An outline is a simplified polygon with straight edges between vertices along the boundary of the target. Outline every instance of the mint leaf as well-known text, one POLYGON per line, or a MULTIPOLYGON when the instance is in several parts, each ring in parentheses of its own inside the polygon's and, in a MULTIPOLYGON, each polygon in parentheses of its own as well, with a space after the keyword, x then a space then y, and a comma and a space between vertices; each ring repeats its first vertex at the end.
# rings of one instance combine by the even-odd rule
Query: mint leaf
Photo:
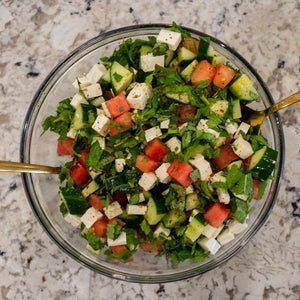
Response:
POLYGON ((105 245, 97 235, 91 230, 90 229, 87 233, 85 238, 86 238, 90 246, 95 250, 99 250, 103 249, 105 245))
POLYGON ((232 198, 230 202, 230 209, 233 213, 232 218, 236 220, 241 223, 245 223, 244 222, 249 212, 247 201, 241 200, 236 198, 232 198))
POLYGON ((147 235, 151 232, 152 232, 151 228, 147 221, 145 219, 141 222, 140 226, 141 230, 147 235))
POLYGON ((115 72, 114 74, 113 72, 113 76, 116 81, 116 82, 120 82, 122 79, 124 77, 119 74, 115 72))
POLYGON ((198 169, 193 170, 190 174, 190 176, 193 182, 196 182, 200 177, 200 173, 198 169))
POLYGON ((121 233, 122 231, 122 226, 118 223, 120 222, 115 221, 113 222, 108 224, 107 227, 107 231, 106 233, 107 237, 113 240, 117 239, 121 233))
POLYGON ((230 188, 231 188, 239 181, 243 174, 241 170, 235 165, 233 165, 228 172, 226 178, 226 183, 229 189, 230 188))

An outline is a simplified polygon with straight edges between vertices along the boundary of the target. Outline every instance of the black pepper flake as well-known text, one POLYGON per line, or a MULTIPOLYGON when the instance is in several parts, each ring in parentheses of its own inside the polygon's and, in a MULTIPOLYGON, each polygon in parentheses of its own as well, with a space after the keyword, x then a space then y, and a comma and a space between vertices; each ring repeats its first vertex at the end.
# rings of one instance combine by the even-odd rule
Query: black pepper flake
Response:
POLYGON ((295 217, 299 217, 300 219, 300 198, 296 201, 291 203, 293 208, 293 213, 291 214, 295 217))
POLYGON ((279 60, 277 65, 278 66, 276 67, 280 69, 285 67, 285 61, 283 60, 279 60))

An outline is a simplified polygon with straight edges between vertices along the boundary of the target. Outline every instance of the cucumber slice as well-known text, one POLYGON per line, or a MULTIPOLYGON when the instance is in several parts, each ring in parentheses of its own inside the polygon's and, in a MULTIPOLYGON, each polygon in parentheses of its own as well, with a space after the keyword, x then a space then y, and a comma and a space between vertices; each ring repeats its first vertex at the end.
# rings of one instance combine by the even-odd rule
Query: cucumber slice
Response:
POLYGON ((227 166, 227 170, 229 171, 233 166, 235 166, 239 169, 241 169, 243 165, 243 161, 242 160, 238 160, 236 161, 235 161, 231 163, 227 166))
POLYGON ((240 101, 238 100, 233 100, 232 103, 232 115, 233 119, 240 119, 242 116, 240 104, 240 101))
POLYGON ((212 141, 212 145, 215 149, 220 147, 226 143, 226 139, 228 138, 221 136, 219 136, 213 143, 212 141))
POLYGON ((203 144, 205 145, 200 144, 199 145, 193 146, 194 147, 190 150, 189 155, 191 158, 195 158, 197 155, 198 154, 204 155, 206 149, 211 148, 210 144, 203 144))
MULTIPOLYGON (((98 176, 92 180, 82 191, 82 195, 86 198, 90 195, 92 194, 100 188, 99 179, 98 181, 98 176)), ((100 177, 99 178, 100 180, 100 177)))
POLYGON ((184 66, 188 64, 192 61, 197 57, 197 55, 186 48, 184 47, 180 47, 182 48, 179 48, 177 53, 178 55, 178 61, 179 65, 184 66))
POLYGON ((187 93, 186 92, 180 93, 172 92, 165 93, 167 94, 165 95, 169 98, 177 101, 184 104, 188 104, 190 101, 187 93))
POLYGON ((140 50, 140 54, 141 56, 146 55, 152 52, 152 47, 146 45, 142 45, 144 46, 141 46, 140 50))
POLYGON ((147 210, 145 216, 144 216, 147 221, 148 221, 149 225, 154 225, 158 224, 165 215, 167 213, 167 209, 165 208, 163 199, 161 199, 157 197, 151 196, 147 204, 147 210))
POLYGON ((133 75, 132 72, 127 69, 117 62, 113 62, 111 67, 110 74, 112 87, 115 94, 118 95, 128 87, 132 80, 133 75))
POLYGON ((256 90, 253 85, 253 83, 250 79, 246 74, 242 74, 241 76, 230 85, 229 89, 232 93, 235 96, 242 100, 250 101, 259 99, 258 98, 258 94, 256 90))
POLYGON ((189 239, 193 242, 194 242, 199 238, 203 231, 207 222, 201 213, 198 213, 191 221, 187 226, 187 228, 185 232, 185 237, 189 239))
POLYGON ((183 79, 187 82, 189 82, 191 80, 191 76, 193 72, 198 64, 198 61, 197 60, 193 60, 180 74, 183 79))
POLYGON ((126 211, 124 211, 120 216, 119 214, 118 218, 125 222, 127 228, 137 228, 142 221, 143 220, 143 216, 139 215, 128 215, 126 211))
POLYGON ((199 198, 198 200, 198 195, 195 193, 190 193, 192 194, 188 194, 186 198, 185 206, 185 210, 188 211, 195 209, 200 203, 199 198))
POLYGON ((94 99, 89 102, 96 107, 100 107, 105 101, 104 97, 100 96, 101 97, 94 98, 94 99))
POLYGON ((164 216, 162 220, 163 223, 166 228, 173 228, 178 225, 183 223, 186 219, 186 215, 185 212, 177 209, 172 209, 174 210, 170 210, 167 215, 164 216))
POLYGON ((94 122, 97 116, 97 114, 96 107, 92 105, 80 103, 77 107, 72 121, 72 127, 76 130, 82 129, 83 128, 90 127, 94 122))
POLYGON ((198 51, 198 55, 197 57, 198 61, 206 60, 211 61, 214 54, 214 50, 210 44, 210 38, 203 38, 201 37, 199 42, 198 51))
POLYGON ((100 81, 100 86, 105 89, 108 90, 111 88, 111 84, 110 69, 108 69, 102 77, 100 81))
POLYGON ((220 55, 219 55, 215 52, 213 55, 212 62, 212 66, 215 67, 219 64, 224 64, 225 62, 225 57, 220 55))
POLYGON ((229 102, 226 100, 219 100, 211 105, 210 109, 219 116, 222 117, 228 112, 229 106, 229 102))
POLYGON ((278 154, 278 152, 266 146, 265 146, 259 150, 252 155, 251 160, 249 167, 246 171, 252 173, 253 177, 259 180, 266 180, 270 176, 274 169, 275 168, 278 154))
POLYGON ((165 66, 168 66, 174 56, 174 51, 173 51, 169 49, 166 51, 165 58, 165 66))

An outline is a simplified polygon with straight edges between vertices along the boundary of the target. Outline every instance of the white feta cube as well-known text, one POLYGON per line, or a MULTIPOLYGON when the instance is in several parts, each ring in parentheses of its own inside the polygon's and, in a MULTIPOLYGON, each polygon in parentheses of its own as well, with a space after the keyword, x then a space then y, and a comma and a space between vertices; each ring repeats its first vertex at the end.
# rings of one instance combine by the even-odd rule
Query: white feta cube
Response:
POLYGON ((212 175, 212 170, 209 162, 206 160, 204 158, 200 153, 198 156, 193 159, 189 160, 190 164, 197 168, 198 169, 200 174, 200 178, 202 181, 206 181, 209 180, 211 173, 212 175))
POLYGON ((157 37, 157 42, 164 43, 168 44, 170 50, 175 51, 180 43, 181 41, 181 33, 172 31, 165 29, 161 29, 157 37))
POLYGON ((105 111, 102 109, 96 108, 97 114, 98 115, 105 115, 105 111))
POLYGON ((124 230, 123 232, 121 232, 119 236, 114 240, 110 238, 107 238, 107 244, 109 247, 114 246, 126 245, 127 244, 127 240, 126 233, 124 230))
POLYGON ((127 100, 131 108, 143 110, 146 106, 149 99, 152 98, 152 87, 148 85, 145 83, 137 83, 127 96, 127 100))
POLYGON ((217 138, 219 137, 220 133, 221 132, 218 132, 208 127, 206 123, 207 123, 208 119, 201 119, 198 124, 196 128, 198 129, 196 130, 202 130, 207 133, 209 133, 213 135, 217 138))
POLYGON ((250 125, 244 122, 243 122, 239 125, 238 129, 237 129, 235 134, 234 137, 236 139, 241 136, 242 136, 240 132, 242 132, 246 134, 247 134, 248 131, 250 127, 250 125))
POLYGON ((120 173, 124 170, 124 166, 126 165, 125 159, 121 158, 119 158, 115 160, 115 168, 118 173, 120 173))
POLYGON ((152 52, 148 54, 140 56, 140 61, 141 69, 145 72, 150 72, 155 70, 155 65, 158 65, 164 67, 165 56, 163 55, 157 56, 153 56, 152 52))
POLYGON ((215 234, 217 230, 218 229, 214 227, 209 224, 207 224, 204 228, 204 229, 202 233, 202 235, 203 235, 208 238, 210 238, 214 237, 215 234))
POLYGON ((217 236, 217 238, 218 242, 222 245, 224 245, 233 240, 234 238, 234 234, 227 229, 225 229, 222 233, 217 236))
POLYGON ((178 127, 179 131, 188 126, 188 123, 186 123, 188 122, 184 123, 178 127))
POLYGON ((93 137, 92 141, 92 145, 94 142, 98 142, 100 146, 100 147, 103 151, 105 148, 105 138, 103 137, 93 137))
POLYGON ((199 240, 198 243, 204 250, 208 251, 212 254, 214 255, 219 250, 221 246, 217 240, 213 238, 203 238, 199 240))
POLYGON ((224 224, 223 223, 220 227, 216 228, 216 231, 214 232, 212 237, 215 238, 216 238, 223 229, 224 228, 224 224))
POLYGON ((106 131, 106 126, 110 123, 110 119, 107 117, 103 115, 98 115, 96 119, 92 126, 92 128, 100 134, 100 135, 105 136, 106 136, 107 132, 106 131))
POLYGON ((106 72, 107 71, 104 65, 102 64, 95 64, 90 70, 87 74, 86 76, 88 80, 92 83, 96 83, 99 82, 102 77, 106 72))
POLYGON ((159 223, 156 228, 154 232, 153 233, 154 237, 157 238, 159 237, 160 233, 164 233, 167 237, 168 235, 169 237, 171 230, 167 228, 162 224, 164 223, 159 223))
POLYGON ((219 182, 224 182, 224 183, 226 182, 226 178, 223 176, 223 172, 221 171, 215 174, 209 179, 210 183, 219 182))
POLYGON ((149 129, 145 130, 145 138, 147 142, 149 142, 154 139, 157 138, 162 135, 162 133, 159 127, 158 126, 154 126, 156 127, 153 127, 149 129))
POLYGON ((81 103, 86 104, 88 104, 87 100, 86 99, 85 100, 83 96, 77 93, 72 97, 72 99, 70 103, 76 110, 77 106, 81 103))
POLYGON ((87 228, 91 228, 94 223, 99 220, 103 218, 103 214, 98 210, 97 211, 94 207, 90 207, 81 217, 81 221, 86 227, 87 228))
POLYGON ((139 203, 144 202, 145 201, 145 197, 143 192, 140 192, 139 195, 139 203))
POLYGON ((249 196, 245 194, 237 194, 233 192, 232 192, 235 197, 240 199, 246 201, 248 200, 249 196))
POLYGON ((145 205, 139 205, 127 204, 126 209, 127 214, 130 215, 145 215, 145 214, 147 210, 147 206, 145 205))
POLYGON ((77 78, 72 84, 78 91, 80 87, 81 89, 91 84, 90 80, 85 76, 78 78, 77 78))
POLYGON ((235 122, 231 122, 230 120, 226 120, 225 124, 225 128, 228 133, 232 135, 234 135, 238 128, 238 124, 235 122))
POLYGON ((167 147, 172 151, 170 152, 180 153, 181 151, 181 142, 177 137, 173 137, 166 142, 167 147))
POLYGON ((103 104, 102 102, 102 107, 105 115, 110 118, 112 118, 112 117, 107 107, 106 102, 104 102, 103 104))
POLYGON ((250 143, 244 139, 243 140, 242 136, 240 136, 233 142, 232 146, 234 153, 244 160, 245 159, 252 155, 254 152, 250 143))
POLYGON ((138 183, 145 191, 149 191, 150 190, 154 187, 157 180, 155 173, 151 172, 147 173, 143 173, 138 183))
POLYGON ((248 224, 246 223, 241 223, 236 220, 233 219, 228 223, 228 227, 229 231, 233 233, 234 234, 238 234, 243 231, 248 227, 248 224))
POLYGON ((220 203, 229 204, 230 200, 230 196, 229 192, 225 189, 221 188, 217 188, 216 190, 220 203))
POLYGON ((75 129, 71 128, 68 132, 67 135, 67 137, 74 139, 75 139, 77 132, 75 129))
POLYGON ((186 188, 186 193, 187 195, 193 193, 194 191, 193 185, 192 184, 190 185, 186 188))
POLYGON ((105 206, 104 208, 104 212, 108 219, 111 219, 118 216, 119 215, 123 213, 123 211, 120 205, 117 201, 115 201, 110 204, 109 204, 107 208, 105 206))
POLYGON ((103 172, 89 171, 89 173, 92 179, 96 178, 96 177, 102 173, 103 172))
POLYGON ((76 228, 80 226, 81 222, 81 220, 80 216, 76 215, 73 215, 69 213, 67 213, 64 217, 65 221, 70 224, 74 227, 76 228))
POLYGON ((82 90, 86 98, 88 99, 101 96, 102 94, 102 90, 99 84, 98 83, 94 83, 94 84, 89 85, 83 88, 82 90))
POLYGON ((170 124, 170 120, 169 119, 167 120, 161 121, 160 124, 160 128, 163 129, 168 129, 170 124))
POLYGON ((156 176, 159 178, 160 182, 166 184, 170 182, 171 180, 171 178, 167 172, 167 171, 171 164, 169 163, 164 163, 160 165, 155 171, 156 176))

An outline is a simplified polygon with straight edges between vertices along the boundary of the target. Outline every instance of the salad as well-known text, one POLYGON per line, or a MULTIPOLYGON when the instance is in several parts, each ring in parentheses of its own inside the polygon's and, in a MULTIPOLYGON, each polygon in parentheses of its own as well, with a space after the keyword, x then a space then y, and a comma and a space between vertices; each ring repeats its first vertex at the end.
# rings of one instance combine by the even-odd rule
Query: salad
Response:
POLYGON ((242 107, 252 101, 259 101, 259 96, 250 78, 214 50, 208 37, 193 38, 188 31, 173 23, 172 27, 161 29, 157 37, 149 36, 147 40, 124 40, 110 57, 103 57, 85 74, 73 79, 74 96, 60 101, 55 115, 47 117, 43 124, 43 131, 51 130, 58 134, 57 153, 71 157, 59 174, 61 185, 58 192, 62 200, 60 210, 66 221, 80 230, 81 236, 87 240, 87 248, 96 253, 103 251, 108 257, 126 262, 132 261, 136 251, 156 252, 158 256, 164 256, 178 263, 187 259, 198 262, 215 255, 222 246, 233 240, 235 236, 247 228, 247 217, 251 210, 249 203, 253 198, 259 200, 263 195, 268 181, 276 165, 277 152, 268 146, 268 141, 259 130, 242 121, 242 107))

